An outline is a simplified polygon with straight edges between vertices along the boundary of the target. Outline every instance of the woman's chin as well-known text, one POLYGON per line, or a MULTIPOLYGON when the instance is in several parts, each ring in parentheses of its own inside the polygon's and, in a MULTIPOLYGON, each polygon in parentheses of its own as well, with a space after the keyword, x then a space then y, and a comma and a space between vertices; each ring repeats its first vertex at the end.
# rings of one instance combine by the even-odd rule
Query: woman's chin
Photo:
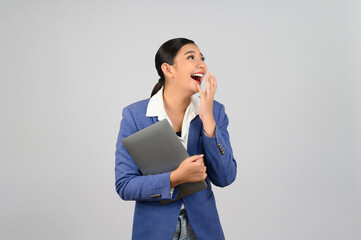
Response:
POLYGON ((197 85, 199 84, 195 84, 192 88, 191 90, 194 95, 195 93, 199 92, 197 85))
POLYGON ((198 87, 198 85, 201 86, 201 82, 195 84, 195 89, 194 87, 195 92, 199 92, 198 87))

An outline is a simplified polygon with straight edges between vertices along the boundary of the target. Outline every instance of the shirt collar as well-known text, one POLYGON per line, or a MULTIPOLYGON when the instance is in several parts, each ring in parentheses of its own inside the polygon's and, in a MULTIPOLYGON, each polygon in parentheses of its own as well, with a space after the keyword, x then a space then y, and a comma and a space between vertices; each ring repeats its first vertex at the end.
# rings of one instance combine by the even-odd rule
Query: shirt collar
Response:
MULTIPOLYGON (((168 117, 166 113, 164 108, 163 95, 163 88, 164 90, 163 86, 157 93, 150 98, 147 108, 146 116, 149 117, 155 117, 157 116, 159 121, 168 117)), ((199 113, 200 102, 200 98, 197 94, 192 95, 190 101, 190 102, 187 108, 192 112, 194 116, 198 115, 199 113)))

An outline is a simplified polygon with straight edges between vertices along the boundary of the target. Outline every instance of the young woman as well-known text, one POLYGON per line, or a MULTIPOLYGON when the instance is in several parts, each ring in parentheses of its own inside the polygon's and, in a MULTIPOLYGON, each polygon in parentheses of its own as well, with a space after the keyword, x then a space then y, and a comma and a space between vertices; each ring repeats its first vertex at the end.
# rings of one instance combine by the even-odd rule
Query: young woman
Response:
POLYGON ((193 41, 183 38, 176 38, 166 42, 161 46, 156 54, 155 63, 160 78, 153 90, 150 98, 131 104, 123 109, 115 156, 116 160, 115 164, 116 190, 123 200, 136 200, 133 224, 133 230, 132 239, 154 239, 161 240, 182 239, 219 240, 224 238, 222 229, 217 211, 211 183, 222 188, 230 184, 236 179, 236 166, 227 129, 228 119, 223 105, 214 100, 217 85, 215 77, 209 73, 206 77, 207 69, 203 56, 198 47, 193 41), (190 157, 184 160, 175 171, 154 175, 142 176, 137 166, 121 142, 122 139, 163 119, 167 119, 170 123, 188 152, 190 157), (159 200, 176 200, 179 185, 188 182, 204 181, 208 184, 208 188, 165 205, 161 204, 159 200), (201 89, 202 80, 206 80, 206 90, 201 89), (198 92, 200 93, 200 98, 194 94, 198 92))

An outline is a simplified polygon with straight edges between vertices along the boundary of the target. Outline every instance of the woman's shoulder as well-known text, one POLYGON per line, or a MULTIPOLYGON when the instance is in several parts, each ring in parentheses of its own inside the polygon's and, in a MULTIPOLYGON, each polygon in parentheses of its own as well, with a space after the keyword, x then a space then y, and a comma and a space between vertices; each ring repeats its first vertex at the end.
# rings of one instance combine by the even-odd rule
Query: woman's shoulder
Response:
POLYGON ((213 104, 218 107, 221 107, 223 104, 216 100, 213 100, 213 104))
POLYGON ((130 110, 131 111, 146 111, 150 98, 148 98, 146 99, 140 100, 132 103, 125 107, 126 108, 130 110))
POLYGON ((123 108, 122 116, 124 120, 125 119, 129 120, 135 124, 136 126, 137 131, 142 129, 154 123, 153 118, 148 117, 146 116, 148 105, 150 98, 148 98, 135 102, 134 102, 123 108))
POLYGON ((224 105, 218 101, 217 100, 213 100, 213 107, 214 111, 219 111, 223 110, 224 112, 224 105))

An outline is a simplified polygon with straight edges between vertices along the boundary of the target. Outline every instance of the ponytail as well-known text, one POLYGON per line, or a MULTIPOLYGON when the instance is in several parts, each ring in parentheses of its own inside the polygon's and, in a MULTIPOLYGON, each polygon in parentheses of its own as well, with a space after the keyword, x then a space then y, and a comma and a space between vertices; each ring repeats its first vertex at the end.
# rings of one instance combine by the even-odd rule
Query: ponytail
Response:
POLYGON ((151 95, 151 97, 157 93, 164 85, 165 80, 163 76, 162 76, 156 84, 153 89, 151 95))

